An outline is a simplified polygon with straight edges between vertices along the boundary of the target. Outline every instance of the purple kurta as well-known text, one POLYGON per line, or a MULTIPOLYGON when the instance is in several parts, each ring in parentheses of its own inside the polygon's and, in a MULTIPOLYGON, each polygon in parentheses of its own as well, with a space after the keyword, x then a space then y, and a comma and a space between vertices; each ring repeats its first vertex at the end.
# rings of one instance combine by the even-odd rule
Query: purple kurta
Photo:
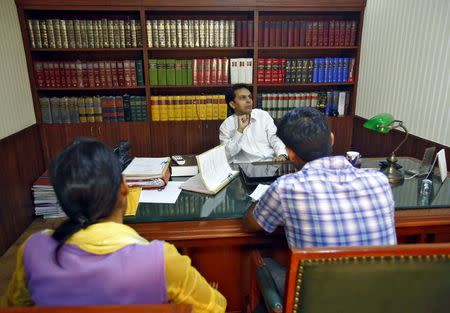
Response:
POLYGON ((164 241, 153 241, 146 245, 131 244, 111 254, 98 255, 86 252, 71 244, 64 245, 60 250, 58 255, 61 266, 56 263, 55 258, 56 241, 50 236, 43 233, 37 233, 28 239, 24 252, 24 265, 28 288, 36 305, 41 306, 74 306, 104 304, 159 304, 167 302, 164 256, 164 241))

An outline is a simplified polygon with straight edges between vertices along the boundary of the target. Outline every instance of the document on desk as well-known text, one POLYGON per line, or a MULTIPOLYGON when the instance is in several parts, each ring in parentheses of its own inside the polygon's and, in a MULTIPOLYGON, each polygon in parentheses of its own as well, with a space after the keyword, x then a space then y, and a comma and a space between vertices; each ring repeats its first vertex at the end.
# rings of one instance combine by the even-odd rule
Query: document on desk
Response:
POLYGON ((199 169, 199 174, 187 180, 181 187, 182 189, 197 192, 208 194, 215 194, 225 186, 235 177, 240 173, 240 172, 232 170, 227 160, 225 152, 225 148, 222 144, 197 156, 197 162, 199 169))
POLYGON ((174 204, 177 200, 181 192, 180 186, 184 182, 173 181, 169 181, 164 189, 142 190, 140 195, 139 202, 146 203, 165 203, 174 204))
POLYGON ((254 202, 259 200, 261 196, 265 193, 270 186, 271 185, 259 184, 253 192, 253 193, 249 195, 252 199, 254 202))

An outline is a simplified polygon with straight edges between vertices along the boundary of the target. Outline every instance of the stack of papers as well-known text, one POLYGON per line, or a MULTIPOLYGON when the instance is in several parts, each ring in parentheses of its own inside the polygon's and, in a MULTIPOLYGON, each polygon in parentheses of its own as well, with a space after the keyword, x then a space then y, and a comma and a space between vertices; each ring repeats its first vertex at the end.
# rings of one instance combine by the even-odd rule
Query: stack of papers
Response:
POLYGON ((122 173, 126 180, 128 187, 140 187, 144 189, 154 189, 163 188, 166 184, 170 176, 170 172, 168 171, 170 158, 169 157, 155 158, 149 158, 135 157, 122 173))
POLYGON ((38 178, 32 187, 32 191, 34 200, 35 216, 42 216, 45 218, 50 218, 65 217, 66 215, 62 210, 57 200, 56 195, 48 177, 46 171, 42 176, 38 178))

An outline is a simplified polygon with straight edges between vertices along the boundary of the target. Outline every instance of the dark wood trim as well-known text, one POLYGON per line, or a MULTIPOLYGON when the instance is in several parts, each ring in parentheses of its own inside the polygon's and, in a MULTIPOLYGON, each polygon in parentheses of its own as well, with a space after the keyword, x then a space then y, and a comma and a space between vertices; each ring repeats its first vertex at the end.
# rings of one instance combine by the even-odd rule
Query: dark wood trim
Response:
MULTIPOLYGON (((354 116, 352 148, 354 150, 360 152, 363 157, 381 157, 388 156, 401 141, 404 137, 404 133, 398 130, 394 130, 385 135, 374 132, 364 128, 363 123, 368 120, 358 116, 354 116)), ((399 150, 396 156, 406 156, 415 158, 421 160, 425 149, 431 146, 436 146, 436 152, 441 149, 445 149, 447 164, 447 168, 450 168, 450 147, 410 134, 407 140, 399 150)))
POLYGON ((0 187, 0 202, 2 205, 0 212, 0 254, 1 256, 22 233, 34 218, 34 209, 32 200, 31 187, 34 181, 41 175, 45 168, 43 160, 42 146, 40 136, 37 125, 32 125, 12 135, 0 140, 0 162, 1 166, 0 171, 1 180, 0 187))

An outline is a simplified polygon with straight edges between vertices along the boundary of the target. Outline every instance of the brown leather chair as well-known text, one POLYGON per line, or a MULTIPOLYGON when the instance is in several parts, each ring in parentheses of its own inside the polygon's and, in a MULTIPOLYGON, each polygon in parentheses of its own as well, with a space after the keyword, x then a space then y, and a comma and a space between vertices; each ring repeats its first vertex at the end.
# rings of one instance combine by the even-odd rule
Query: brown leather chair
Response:
MULTIPOLYGON (((326 313, 330 312, 361 313, 371 313, 406 312, 411 313, 450 312, 450 243, 444 244, 429 244, 382 246, 369 246, 338 248, 311 248, 291 250, 290 263, 287 273, 284 300, 282 295, 277 295, 277 290, 267 270, 264 270, 264 262, 258 253, 254 253, 252 259, 256 269, 256 280, 269 312, 326 313)), ((250 294, 250 303, 255 304, 254 293, 250 294)))
POLYGON ((193 311, 191 305, 175 304, 164 304, 160 305, 128 305, 106 306, 89 306, 67 307, 29 307, 7 308, 0 308, 0 313, 151 313, 192 313, 193 311))

